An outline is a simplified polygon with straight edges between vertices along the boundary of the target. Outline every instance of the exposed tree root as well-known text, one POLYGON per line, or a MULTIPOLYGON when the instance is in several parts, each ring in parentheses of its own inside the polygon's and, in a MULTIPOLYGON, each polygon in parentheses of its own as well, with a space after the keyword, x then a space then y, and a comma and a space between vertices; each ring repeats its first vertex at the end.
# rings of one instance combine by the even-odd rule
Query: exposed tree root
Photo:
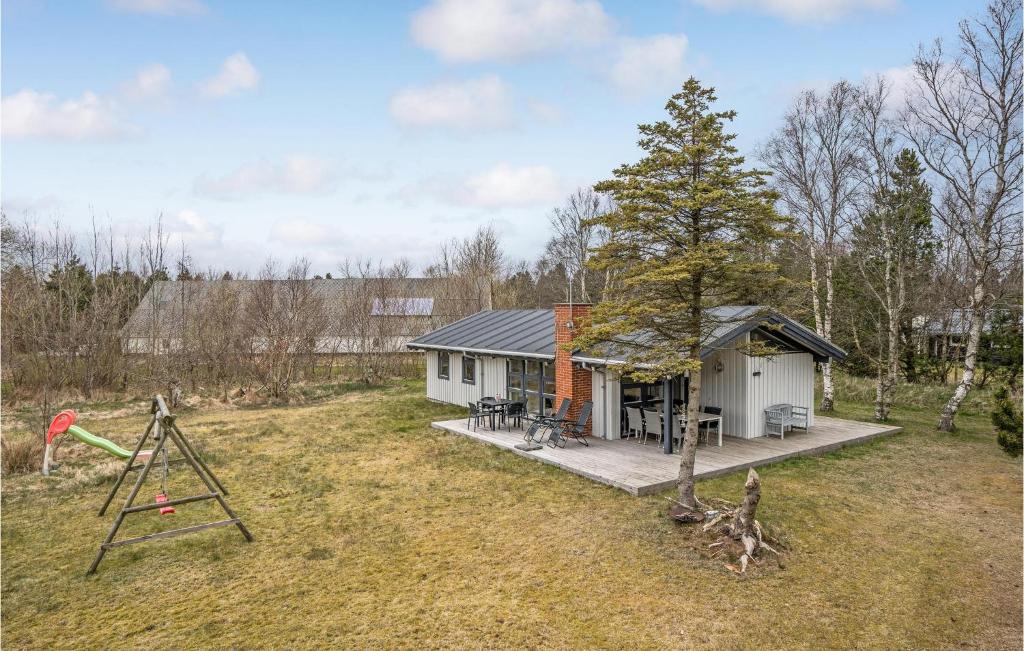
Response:
MULTIPOLYGON (((760 479, 758 473, 750 467, 745 485, 746 492, 742 502, 738 507, 724 500, 709 500, 707 504, 701 503, 703 508, 712 507, 719 512, 702 524, 702 532, 716 532, 721 534, 718 540, 707 546, 715 551, 710 558, 717 558, 723 554, 736 559, 735 563, 725 563, 725 567, 738 574, 745 574, 749 565, 760 566, 762 552, 770 553, 780 558, 780 553, 771 543, 778 545, 777 541, 771 540, 760 523, 756 519, 756 511, 760 498, 760 479)), ((704 512, 694 512, 683 508, 677 501, 669 499, 677 505, 670 510, 671 516, 678 521, 688 523, 699 522, 704 519, 704 512)))

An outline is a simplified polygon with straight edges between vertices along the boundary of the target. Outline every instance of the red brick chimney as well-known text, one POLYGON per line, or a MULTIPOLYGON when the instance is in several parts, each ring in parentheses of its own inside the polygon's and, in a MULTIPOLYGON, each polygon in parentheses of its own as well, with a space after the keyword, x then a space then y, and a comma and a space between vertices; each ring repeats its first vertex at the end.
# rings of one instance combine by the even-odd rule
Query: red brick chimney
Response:
MULTIPOLYGON (((592 374, 590 370, 582 368, 575 368, 571 358, 571 349, 562 348, 571 342, 576 332, 590 318, 591 304, 573 304, 561 303, 554 306, 556 352, 555 352, 556 410, 563 398, 570 397, 571 405, 567 418, 574 422, 578 416, 584 401, 592 399, 592 374)), ((589 436, 592 432, 592 417, 586 424, 585 434, 589 436)))

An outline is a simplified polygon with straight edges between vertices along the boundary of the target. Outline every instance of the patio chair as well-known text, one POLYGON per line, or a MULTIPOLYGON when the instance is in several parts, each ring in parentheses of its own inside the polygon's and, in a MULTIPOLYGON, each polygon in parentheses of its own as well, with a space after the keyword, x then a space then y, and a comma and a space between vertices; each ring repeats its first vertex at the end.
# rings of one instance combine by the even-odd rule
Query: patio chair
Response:
POLYGON ((475 402, 468 402, 469 410, 469 415, 467 423, 467 427, 472 426, 475 431, 479 426, 481 419, 486 417, 487 415, 483 409, 475 402))
MULTIPOLYGON (((524 436, 524 440, 528 442, 541 442, 548 430, 563 423, 571 405, 571 399, 564 397, 556 413, 551 415, 538 415, 532 419, 533 421, 524 436)), ((527 414, 526 418, 530 417, 524 409, 524 414, 527 414)))
POLYGON ((543 439, 545 432, 549 427, 546 421, 538 419, 534 419, 526 431, 523 438, 528 443, 538 443, 543 439))
POLYGON ((544 420, 553 425, 555 423, 564 421, 571 405, 571 398, 563 398, 561 403, 557 411, 554 415, 546 416, 540 416, 539 419, 544 420))
POLYGON ((643 408, 641 411, 643 418, 643 444, 646 444, 648 437, 653 427, 655 435, 660 444, 663 430, 661 413, 652 409, 643 408))
MULTIPOLYGON (((703 425, 703 431, 705 442, 710 446, 710 435, 712 428, 715 432, 717 438, 721 424, 720 419, 703 425)), ((706 406, 700 408, 700 411, 708 414, 720 416, 722 413, 722 407, 716 407, 706 406)))
POLYGON ((573 438, 577 440, 585 446, 590 447, 584 435, 586 425, 590 417, 593 405, 592 401, 585 401, 582 405, 579 415, 575 422, 569 423, 563 421, 556 423, 549 434, 547 442, 550 447, 565 447, 568 439, 573 438))
POLYGON ((643 418, 641 411, 638 407, 627 406, 625 408, 627 424, 627 434, 634 434, 638 441, 643 433, 643 418))
POLYGON ((526 412, 526 406, 525 402, 514 402, 509 404, 506 411, 508 431, 510 432, 514 422, 517 428, 522 428, 522 419, 526 412))

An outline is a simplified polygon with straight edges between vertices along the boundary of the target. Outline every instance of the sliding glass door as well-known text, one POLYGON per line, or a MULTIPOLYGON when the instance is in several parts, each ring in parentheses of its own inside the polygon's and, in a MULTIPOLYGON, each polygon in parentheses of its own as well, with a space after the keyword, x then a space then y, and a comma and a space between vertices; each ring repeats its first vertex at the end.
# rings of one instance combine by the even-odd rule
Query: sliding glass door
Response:
POLYGON ((526 400, 528 412, 545 415, 553 413, 555 402, 555 389, 554 366, 553 362, 533 359, 508 359, 508 386, 509 398, 515 401, 526 400))

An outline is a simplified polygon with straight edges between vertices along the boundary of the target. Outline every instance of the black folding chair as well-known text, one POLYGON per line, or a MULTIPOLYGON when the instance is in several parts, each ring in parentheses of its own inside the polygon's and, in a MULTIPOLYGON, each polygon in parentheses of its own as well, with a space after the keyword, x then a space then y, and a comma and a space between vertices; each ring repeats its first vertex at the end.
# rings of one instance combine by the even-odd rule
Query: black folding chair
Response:
POLYGON ((592 401, 585 401, 582 406, 580 413, 575 422, 569 423, 563 421, 554 425, 548 437, 547 444, 552 447, 560 447, 564 448, 569 438, 574 438, 584 445, 590 447, 584 435, 586 425, 590 417, 593 405, 592 401))
POLYGON ((571 404, 571 400, 564 397, 556 413, 552 415, 539 415, 531 417, 526 409, 524 404, 524 418, 532 421, 524 436, 524 440, 528 442, 541 442, 547 430, 548 430, 563 422, 571 404))
POLYGON ((561 403, 557 411, 554 415, 537 417, 538 419, 547 422, 551 426, 557 423, 563 422, 566 418, 568 412, 571 405, 571 398, 563 398, 561 403))

